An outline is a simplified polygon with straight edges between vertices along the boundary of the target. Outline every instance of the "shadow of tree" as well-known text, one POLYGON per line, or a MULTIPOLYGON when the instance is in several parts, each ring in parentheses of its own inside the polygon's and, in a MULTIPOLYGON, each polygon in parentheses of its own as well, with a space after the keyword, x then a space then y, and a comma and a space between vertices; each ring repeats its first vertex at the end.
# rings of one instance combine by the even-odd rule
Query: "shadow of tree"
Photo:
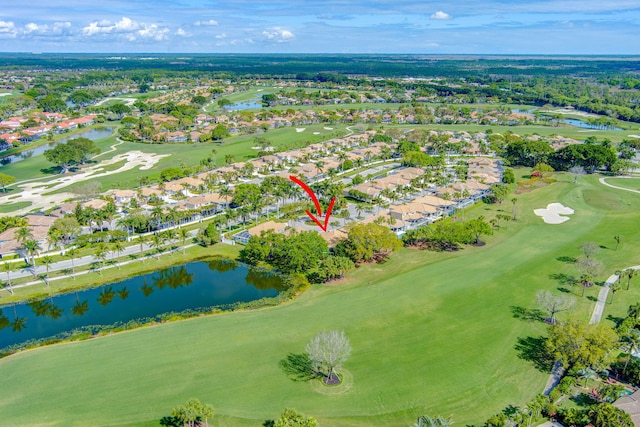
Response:
POLYGON ((513 318, 519 319, 527 321, 543 321, 544 317, 544 312, 538 309, 528 309, 524 307, 518 306, 510 306, 513 318))
POLYGON ((564 287, 558 287, 557 290, 563 293, 571 293, 573 292, 569 289, 564 287))
POLYGON ((574 264, 578 261, 577 260, 575 257, 563 256, 559 256, 561 257, 557 257, 556 260, 562 262, 570 264, 574 264))
POLYGON ((565 285, 574 285, 578 283, 578 281, 574 276, 564 273, 554 273, 549 275, 549 278, 558 281, 560 284, 565 285))
POLYGON ((553 358, 548 353, 546 347, 546 338, 541 336, 539 337, 530 337, 518 338, 518 341, 514 348, 518 353, 519 358, 533 363, 534 367, 540 371, 546 373, 550 373, 552 369, 554 362, 553 358))
POLYGON ((297 382, 304 382, 318 377, 318 374, 313 367, 313 365, 307 354, 299 354, 289 353, 285 359, 280 360, 279 365, 283 372, 289 376, 292 381, 297 382))
POLYGON ((598 301, 598 298, 594 296, 588 296, 587 299, 591 301, 596 302, 598 301))
POLYGON ((41 167, 40 172, 46 175, 50 175, 59 174, 61 170, 61 168, 60 168, 56 166, 52 167, 46 168, 42 168, 41 167))
POLYGON ((608 314, 606 318, 607 318, 607 320, 614 322, 616 325, 616 327, 620 325, 624 319, 625 318, 619 317, 617 317, 610 314, 608 314))

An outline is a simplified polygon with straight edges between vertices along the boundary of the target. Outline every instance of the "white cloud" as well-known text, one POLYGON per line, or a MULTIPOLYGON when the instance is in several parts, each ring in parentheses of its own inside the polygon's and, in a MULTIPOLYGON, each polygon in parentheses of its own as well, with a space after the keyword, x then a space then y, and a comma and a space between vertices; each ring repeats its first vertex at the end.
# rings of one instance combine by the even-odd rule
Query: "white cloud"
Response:
POLYGON ((29 23, 25 25, 25 33, 27 33, 38 32, 42 30, 40 26, 34 23, 29 23))
POLYGON ((196 21, 194 24, 194 25, 199 26, 216 26, 218 25, 218 21, 211 19, 207 21, 196 21))
POLYGON ((139 28, 139 24, 128 17, 123 17, 120 21, 113 23, 107 20, 95 21, 82 29, 83 35, 92 36, 102 34, 131 33, 139 28))
MULTIPOLYGON (((158 41, 166 40, 169 32, 169 28, 160 28, 155 24, 151 24, 149 25, 143 24, 143 28, 137 31, 137 35, 143 38, 149 38, 158 41)), ((131 39, 129 40, 135 40, 135 38, 131 39)))
POLYGON ((60 35, 70 32, 68 31, 71 27, 71 22, 56 22, 51 26, 45 24, 41 24, 41 25, 31 22, 25 25, 22 32, 26 35, 60 35))
POLYGON ((140 23, 124 16, 120 21, 113 23, 107 20, 95 21, 82 29, 82 33, 86 36, 91 36, 111 34, 121 36, 130 41, 134 41, 140 38, 145 39, 152 39, 158 41, 166 40, 170 30, 165 27, 159 27, 155 24, 140 23))
POLYGON ((227 34, 226 33, 223 33, 215 35, 215 38, 218 39, 223 39, 227 38, 227 34))
POLYGON ((13 21, 4 21, 0 20, 0 38, 15 38, 17 34, 17 30, 13 21))
POLYGON ((443 11, 438 11, 433 14, 430 17, 431 20, 449 20, 453 18, 447 13, 443 11))
POLYGON ((265 30, 262 34, 265 40, 273 42, 282 43, 291 41, 295 39, 294 34, 290 31, 279 27, 276 27, 265 30))
POLYGON ((181 28, 178 28, 174 34, 181 37, 191 37, 192 35, 192 34, 186 31, 181 28))

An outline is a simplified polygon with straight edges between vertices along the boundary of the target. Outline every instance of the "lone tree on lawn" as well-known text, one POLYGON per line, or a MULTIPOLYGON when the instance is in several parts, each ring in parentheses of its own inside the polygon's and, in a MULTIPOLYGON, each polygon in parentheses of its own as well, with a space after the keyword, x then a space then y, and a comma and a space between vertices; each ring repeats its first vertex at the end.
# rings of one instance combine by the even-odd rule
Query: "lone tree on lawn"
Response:
POLYGON ((593 279, 597 276, 602 273, 604 267, 601 261, 591 258, 579 258, 576 263, 576 267, 581 275, 579 283, 583 287, 582 296, 584 296, 585 288, 593 286, 593 279))
POLYGON ((622 239, 622 236, 618 234, 617 233, 614 237, 615 242, 616 240, 616 245, 615 249, 617 252, 620 243, 622 239))
POLYGON ((577 184, 577 182, 578 176, 583 175, 586 173, 584 168, 581 166, 574 166, 568 169, 569 172, 574 175, 574 179, 573 183, 576 184, 577 184))
POLYGON ((6 186, 11 184, 15 182, 16 178, 12 176, 1 173, 0 174, 0 185, 2 188, 3 192, 6 192, 6 186))
POLYGON ((214 407, 209 404, 205 404, 194 398, 188 400, 185 404, 177 407, 173 409, 170 417, 164 417, 160 422, 161 425, 170 426, 177 425, 182 426, 187 425, 191 427, 203 425, 202 421, 204 418, 204 425, 208 427, 208 419, 214 416, 215 412, 214 407))
POLYGON ((446 419, 440 416, 436 417, 432 417, 424 415, 419 417, 417 421, 414 425, 414 427, 448 427, 455 423, 450 419, 446 419))
POLYGON ((586 242, 582 244, 580 248, 586 258, 589 259, 593 256, 598 254, 600 250, 600 248, 598 244, 594 242, 586 242))
POLYGON ((539 291, 536 295, 538 305, 550 313, 550 317, 544 320, 550 324, 555 325, 557 321, 555 315, 560 312, 570 310, 575 304, 575 299, 571 297, 563 295, 554 295, 548 291, 539 291))
POLYGON ((313 363, 317 372, 323 375, 325 384, 334 385, 339 383, 340 379, 334 372, 335 368, 339 368, 346 360, 349 356, 351 352, 350 344, 343 331, 336 331, 324 332, 324 331, 317 334, 307 345, 305 349, 308 354, 309 358, 313 363))

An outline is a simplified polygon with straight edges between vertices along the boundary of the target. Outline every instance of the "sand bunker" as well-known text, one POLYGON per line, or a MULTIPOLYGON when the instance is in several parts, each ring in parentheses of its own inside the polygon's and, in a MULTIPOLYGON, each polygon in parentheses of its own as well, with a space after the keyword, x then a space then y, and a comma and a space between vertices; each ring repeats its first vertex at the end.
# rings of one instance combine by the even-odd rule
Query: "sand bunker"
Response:
POLYGON ((543 221, 548 224, 560 224, 569 220, 571 218, 561 215, 569 215, 574 213, 574 210, 559 203, 552 203, 547 205, 546 209, 535 209, 534 212, 535 215, 542 217, 543 221))
POLYGON ((301 132, 305 131, 307 129, 305 128, 296 128, 296 132, 300 133, 301 132))

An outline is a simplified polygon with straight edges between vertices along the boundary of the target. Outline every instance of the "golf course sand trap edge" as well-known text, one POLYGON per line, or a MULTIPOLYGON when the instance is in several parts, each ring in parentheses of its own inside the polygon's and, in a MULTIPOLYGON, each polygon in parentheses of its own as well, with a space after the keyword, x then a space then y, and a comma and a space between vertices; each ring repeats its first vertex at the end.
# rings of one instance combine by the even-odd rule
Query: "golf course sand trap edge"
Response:
POLYGON ((542 217, 543 221, 548 224, 560 224, 567 221, 571 218, 563 215, 569 215, 574 213, 574 210, 559 203, 549 203, 546 208, 540 209, 535 209, 534 212, 535 215, 542 217))

